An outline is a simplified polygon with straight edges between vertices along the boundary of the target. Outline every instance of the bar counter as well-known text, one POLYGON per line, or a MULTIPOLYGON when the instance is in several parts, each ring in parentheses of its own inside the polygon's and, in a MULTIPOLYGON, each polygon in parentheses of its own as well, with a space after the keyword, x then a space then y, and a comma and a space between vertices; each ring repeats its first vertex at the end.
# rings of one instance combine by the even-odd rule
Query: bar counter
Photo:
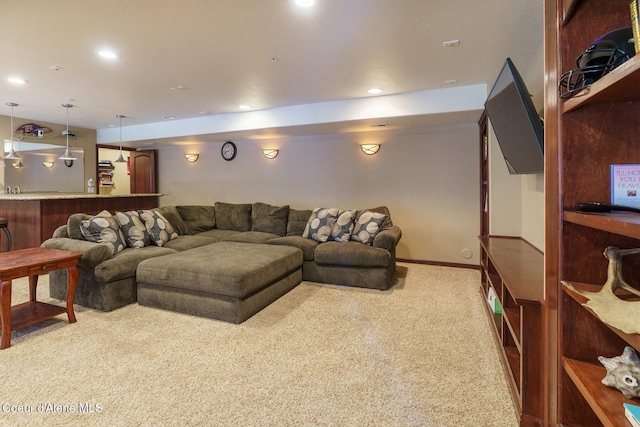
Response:
MULTIPOLYGON (((164 195, 160 193, 153 193, 122 195, 108 195, 81 193, 68 193, 45 192, 41 193, 0 194, 0 217, 8 218, 8 227, 12 237, 12 250, 37 247, 45 240, 51 237, 57 227, 66 223, 69 216, 74 213, 96 214, 105 209, 111 212, 141 209, 151 209, 159 206, 159 197, 164 195)), ((4 248, 5 243, 1 242, 0 248, 4 248)))

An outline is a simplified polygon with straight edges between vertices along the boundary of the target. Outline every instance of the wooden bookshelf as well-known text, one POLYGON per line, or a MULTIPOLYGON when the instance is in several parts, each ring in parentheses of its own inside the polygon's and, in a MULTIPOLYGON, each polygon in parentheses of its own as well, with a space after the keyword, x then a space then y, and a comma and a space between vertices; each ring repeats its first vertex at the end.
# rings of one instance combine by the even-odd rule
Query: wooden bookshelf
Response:
MULTIPOLYGON (((576 58, 599 37, 613 30, 631 26, 629 0, 545 0, 545 71, 548 88, 545 93, 545 215, 546 219, 545 248, 546 318, 545 347, 548 376, 544 379, 547 386, 546 422, 550 425, 585 426, 627 426, 622 403, 626 401, 622 393, 601 383, 607 372, 598 360, 598 356, 610 357, 619 356, 627 345, 640 349, 640 340, 637 335, 627 334, 602 322, 585 304, 586 298, 563 285, 560 281, 570 282, 579 289, 597 291, 606 282, 608 261, 602 254, 607 245, 625 248, 640 247, 640 213, 585 213, 576 211, 577 204, 585 202, 610 202, 610 164, 640 163, 640 146, 637 142, 640 134, 640 92, 640 55, 636 55, 569 100, 559 100, 557 88, 559 77, 565 72, 576 67, 576 58)), ((623 261, 625 281, 640 289, 640 256, 627 256, 623 261)))
POLYGON ((521 238, 490 236, 480 236, 481 252, 481 277, 482 295, 486 300, 489 289, 493 289, 502 309, 502 314, 497 314, 487 305, 487 310, 493 321, 495 338, 502 351, 502 364, 511 387, 513 399, 520 413, 520 425, 525 426, 541 425, 543 420, 542 363, 542 302, 544 295, 544 265, 542 253, 521 238))

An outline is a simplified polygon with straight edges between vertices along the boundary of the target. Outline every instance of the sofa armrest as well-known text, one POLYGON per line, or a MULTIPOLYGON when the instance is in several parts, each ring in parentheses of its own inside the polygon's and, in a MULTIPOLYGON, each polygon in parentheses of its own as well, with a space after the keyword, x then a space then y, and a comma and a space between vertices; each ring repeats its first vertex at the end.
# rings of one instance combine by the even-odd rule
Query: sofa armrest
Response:
POLYGON ((68 232, 68 227, 66 224, 58 227, 54 230, 52 237, 55 238, 67 238, 69 237, 68 232))
POLYGON ((83 254, 79 259, 78 264, 86 267, 93 268, 113 256, 112 250, 109 246, 104 244, 68 238, 51 238, 44 241, 40 247, 78 252, 83 254))
POLYGON ((394 250, 401 238, 402 234, 401 229, 397 226, 393 225, 385 228, 376 235, 373 242, 373 246, 386 249, 390 252, 394 250))

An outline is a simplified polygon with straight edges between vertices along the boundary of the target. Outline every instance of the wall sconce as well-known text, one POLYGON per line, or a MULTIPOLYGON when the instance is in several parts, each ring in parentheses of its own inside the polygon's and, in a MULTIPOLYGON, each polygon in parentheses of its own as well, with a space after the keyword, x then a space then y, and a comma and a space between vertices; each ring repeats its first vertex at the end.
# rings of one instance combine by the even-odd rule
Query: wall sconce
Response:
POLYGON ((379 150, 380 148, 380 144, 361 144, 360 146, 362 151, 366 154, 368 155, 372 155, 376 154, 379 150))
POLYGON ((264 156, 269 159, 273 159, 276 158, 279 152, 279 150, 277 149, 263 149, 262 151, 264 156))
POLYGON ((198 160, 199 156, 199 154, 185 154, 185 159, 189 162, 195 162, 198 160))
POLYGON ((24 164, 23 164, 21 159, 16 162, 12 163, 12 167, 16 169, 20 169, 24 167, 24 164))
POLYGON ((43 164, 46 168, 52 168, 54 165, 54 161, 44 161, 43 164))

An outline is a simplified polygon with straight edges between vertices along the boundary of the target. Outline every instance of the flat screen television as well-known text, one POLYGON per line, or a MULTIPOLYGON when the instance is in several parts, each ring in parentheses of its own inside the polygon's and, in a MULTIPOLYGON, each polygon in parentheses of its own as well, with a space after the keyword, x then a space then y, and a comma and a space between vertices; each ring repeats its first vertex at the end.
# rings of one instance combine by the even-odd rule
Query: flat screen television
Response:
POLYGON ((531 97, 519 73, 510 58, 507 59, 485 103, 485 109, 493 128, 508 169, 511 174, 525 174, 542 173, 544 169, 544 146, 543 123, 535 108, 531 97))

